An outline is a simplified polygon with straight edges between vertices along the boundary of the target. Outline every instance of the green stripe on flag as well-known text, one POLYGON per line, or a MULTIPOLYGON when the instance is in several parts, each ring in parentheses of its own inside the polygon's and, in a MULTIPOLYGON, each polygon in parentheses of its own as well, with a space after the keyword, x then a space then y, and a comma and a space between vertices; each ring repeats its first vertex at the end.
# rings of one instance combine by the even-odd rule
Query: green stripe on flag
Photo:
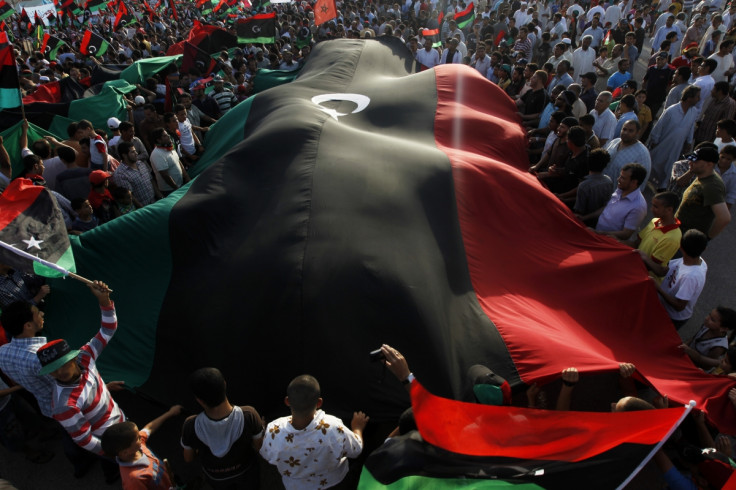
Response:
MULTIPOLYGON (((70 246, 55 264, 71 272, 76 272, 75 262, 72 249, 70 246)), ((48 267, 37 262, 33 263, 34 272, 38 275, 49 278, 54 278, 63 277, 65 275, 55 269, 48 267)))
POLYGON ((21 106, 22 101, 18 89, 12 88, 0 88, 0 108, 13 108, 21 106))
POLYGON ((241 44, 253 43, 258 44, 270 44, 275 42, 275 38, 273 36, 269 37, 244 38, 238 37, 238 43, 241 44))
POLYGON ((454 490, 458 489, 475 490, 482 490, 486 489, 493 490, 509 489, 520 490, 542 490, 544 488, 532 483, 519 483, 493 479, 454 479, 450 478, 444 479, 421 476, 407 476, 389 484, 385 485, 376 480, 370 472, 364 467, 362 471, 358 487, 359 490, 423 490, 427 489, 438 490, 454 490))
POLYGON ((188 171, 190 177, 195 177, 199 174, 243 140, 243 133, 242 122, 248 119, 254 97, 250 97, 229 111, 206 132, 203 144, 207 149, 195 166, 188 171))
POLYGON ((301 71, 301 66, 299 69, 291 71, 263 69, 259 70, 255 78, 253 90, 257 94, 267 89, 293 81, 301 71))

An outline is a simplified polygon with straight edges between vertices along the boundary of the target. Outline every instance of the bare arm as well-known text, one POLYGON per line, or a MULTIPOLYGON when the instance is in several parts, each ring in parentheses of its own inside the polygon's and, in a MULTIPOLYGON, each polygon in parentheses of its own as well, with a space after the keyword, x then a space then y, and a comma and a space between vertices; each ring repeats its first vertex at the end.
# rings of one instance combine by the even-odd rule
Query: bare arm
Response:
POLYGON ((22 128, 21 135, 19 141, 21 148, 28 148, 28 138, 27 134, 29 125, 28 121, 25 118, 22 123, 22 128))
POLYGON ((721 357, 727 352, 723 347, 715 347, 708 352, 708 355, 701 354, 700 352, 686 344, 681 344, 680 348, 685 351, 694 363, 700 367, 707 368, 718 367, 721 363, 721 357))
POLYGON ((161 175, 162 180, 168 184, 168 185, 174 189, 178 189, 179 187, 175 182, 171 176, 169 175, 168 171, 163 170, 159 170, 159 174, 161 175))
POLYGON ((651 271, 656 275, 661 277, 667 274, 668 268, 666 265, 661 264, 654 261, 651 256, 640 250, 639 249, 639 254, 647 269, 651 271))
POLYGON ((154 433, 161 425, 163 423, 170 418, 181 414, 183 407, 180 405, 175 405, 166 412, 160 416, 156 418, 147 424, 143 429, 148 429, 150 433, 154 433))
POLYGON ((562 386, 557 401, 556 410, 561 411, 570 411, 571 397, 574 386, 579 382, 579 374, 576 368, 571 367, 563 370, 562 373, 562 386))
POLYGON ((671 306, 677 311, 682 311, 687 305, 689 301, 676 298, 676 297, 665 292, 657 282, 652 279, 652 281, 656 288, 660 296, 671 306))
POLYGON ((624 229, 623 230, 613 231, 597 232, 600 234, 612 237, 622 241, 629 239, 636 230, 624 229))
POLYGON ((712 239, 722 232, 723 229, 727 226, 731 219, 731 215, 728 207, 725 202, 723 202, 710 206, 715 216, 715 218, 709 233, 709 238, 712 239))

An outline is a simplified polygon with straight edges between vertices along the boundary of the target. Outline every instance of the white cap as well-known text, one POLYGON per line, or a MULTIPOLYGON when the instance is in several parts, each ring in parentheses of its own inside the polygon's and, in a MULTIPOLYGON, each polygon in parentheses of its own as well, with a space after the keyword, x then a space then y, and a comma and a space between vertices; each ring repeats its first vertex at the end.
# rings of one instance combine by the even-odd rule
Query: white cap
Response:
POLYGON ((50 80, 51 79, 47 76, 40 76, 39 79, 39 81, 44 82, 49 82, 50 80))
POLYGON ((568 38, 562 38, 561 42, 562 42, 568 45, 571 45, 571 40, 568 38))
POLYGON ((143 105, 145 104, 145 100, 144 97, 139 95, 135 97, 134 101, 136 105, 143 105))
POLYGON ((120 125, 120 121, 117 117, 112 117, 108 119, 107 124, 110 129, 118 129, 119 125, 120 125))

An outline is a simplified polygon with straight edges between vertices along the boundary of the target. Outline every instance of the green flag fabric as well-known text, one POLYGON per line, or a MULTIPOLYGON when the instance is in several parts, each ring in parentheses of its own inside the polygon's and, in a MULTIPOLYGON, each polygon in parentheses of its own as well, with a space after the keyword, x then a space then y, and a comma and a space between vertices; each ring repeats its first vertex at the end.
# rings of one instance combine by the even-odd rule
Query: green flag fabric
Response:
MULTIPOLYGON (((3 138, 5 148, 8 152, 10 158, 12 169, 12 174, 13 178, 18 176, 23 172, 20 140, 22 132, 22 120, 0 133, 3 138)), ((56 135, 29 122, 27 137, 29 146, 32 142, 47 136, 52 136, 57 137, 56 135)))
POLYGON ((75 100, 70 103, 68 117, 75 121, 86 119, 92 122, 93 126, 97 128, 107 128, 107 120, 111 117, 116 117, 121 120, 127 120, 127 105, 124 95, 116 89, 106 86, 97 96, 75 100))
POLYGON ((273 87, 293 81, 297 77, 300 72, 300 69, 292 71, 277 70, 263 69, 259 70, 254 82, 254 86, 253 89, 256 94, 273 87))
POLYGON ((167 67, 170 63, 179 61, 182 56, 180 53, 179 55, 159 57, 139 60, 124 70, 120 74, 120 78, 132 84, 142 83, 153 74, 157 73, 167 67))

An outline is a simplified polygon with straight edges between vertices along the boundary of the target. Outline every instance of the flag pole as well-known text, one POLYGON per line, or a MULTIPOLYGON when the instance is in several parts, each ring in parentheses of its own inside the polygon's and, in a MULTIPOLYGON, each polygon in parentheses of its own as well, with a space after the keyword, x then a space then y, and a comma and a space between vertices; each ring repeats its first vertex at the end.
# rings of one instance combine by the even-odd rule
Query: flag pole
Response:
POLYGON ((58 265, 45 260, 14 247, 0 240, 0 247, 1 247, 22 257, 32 260, 61 273, 65 276, 68 276, 88 285, 92 285, 95 283, 90 280, 69 271, 58 265))
POLYGON ((618 486, 616 490, 623 490, 644 467, 661 448, 696 405, 695 401, 692 400, 684 406, 684 409, 682 414, 675 424, 671 427, 667 433, 636 468, 628 477, 625 481, 618 486))

